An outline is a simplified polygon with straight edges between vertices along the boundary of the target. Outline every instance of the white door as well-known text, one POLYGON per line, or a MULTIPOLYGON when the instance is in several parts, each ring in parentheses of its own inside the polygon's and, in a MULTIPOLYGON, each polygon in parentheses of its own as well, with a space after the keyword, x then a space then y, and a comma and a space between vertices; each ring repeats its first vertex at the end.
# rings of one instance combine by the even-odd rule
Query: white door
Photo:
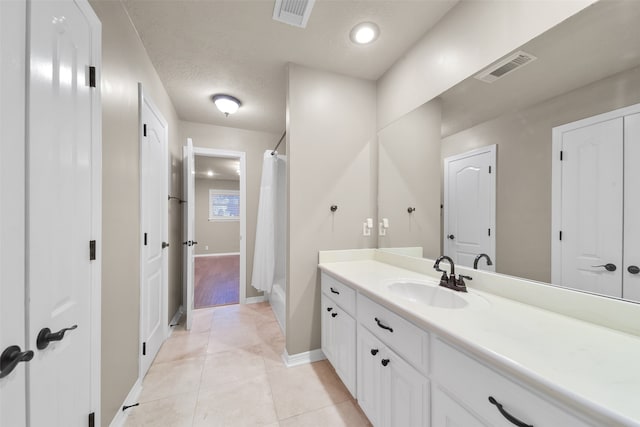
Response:
POLYGON ((621 208, 623 201, 623 118, 616 119, 590 124, 562 133, 561 140, 562 159, 560 163, 561 171, 561 212, 560 230, 555 238, 559 239, 561 251, 561 268, 560 285, 616 297, 622 297, 622 277, 623 267, 622 260, 623 216, 621 208))
POLYGON ((92 403, 92 340, 92 292, 95 288, 97 261, 92 259, 91 241, 96 239, 94 219, 98 214, 93 196, 99 196, 99 165, 94 164, 99 143, 93 125, 99 121, 96 99, 99 88, 92 88, 89 67, 95 63, 97 53, 91 44, 100 38, 99 24, 88 5, 69 1, 31 1, 30 6, 30 41, 28 54, 30 61, 28 112, 29 117, 27 199, 27 257, 29 316, 27 345, 34 350, 38 347, 33 361, 28 364, 28 386, 30 426, 86 426, 92 403), (56 334, 48 337, 56 340, 47 345, 47 329, 56 334))
MULTIPOLYGON (((25 70, 24 59, 26 28, 26 4, 22 2, 12 2, 0 1, 0 112, 0 296, 0 354, 15 346, 19 346, 19 352, 30 351, 25 346, 25 247, 24 242, 25 210, 25 189, 24 185, 25 167, 24 124, 25 100, 25 70)), ((0 426, 26 426, 25 363, 19 363, 11 370, 6 366, 0 371, 0 426)), ((29 358, 28 352, 23 357, 29 358)))
POLYGON ((167 156, 168 134, 167 123, 146 95, 145 97, 140 87, 141 151, 141 239, 142 243, 141 248, 142 257, 141 268, 142 283, 141 288, 141 368, 140 377, 144 376, 155 357, 166 336, 168 320, 167 303, 167 258, 166 254, 167 228, 167 204, 168 198, 167 183, 167 173, 168 163, 167 156))
POLYGON ((483 253, 487 254, 493 260, 493 265, 489 266, 483 261, 480 265, 483 270, 495 271, 495 198, 496 146, 493 145, 444 159, 444 254, 450 256, 456 264, 472 267, 476 256, 483 253))
POLYGON ((192 140, 188 137, 187 144, 183 149, 184 192, 186 199, 185 207, 184 234, 184 268, 185 282, 183 299, 185 312, 185 325, 187 330, 191 330, 193 304, 194 286, 194 274, 193 243, 195 239, 195 170, 193 145, 192 140))
POLYGON ((640 160, 640 113, 625 116, 624 123, 625 146, 624 150, 625 172, 624 223, 624 242, 623 288, 622 294, 623 298, 640 302, 640 248, 640 195, 638 189, 638 183, 640 183, 640 167, 638 167, 640 160))

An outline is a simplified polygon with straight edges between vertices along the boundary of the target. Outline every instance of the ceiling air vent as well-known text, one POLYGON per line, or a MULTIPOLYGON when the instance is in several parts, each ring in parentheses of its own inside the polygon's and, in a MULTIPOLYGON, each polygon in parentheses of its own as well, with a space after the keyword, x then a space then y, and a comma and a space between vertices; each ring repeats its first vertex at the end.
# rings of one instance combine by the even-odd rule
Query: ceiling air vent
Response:
POLYGON ((276 0, 275 3, 273 15, 274 20, 298 27, 305 28, 314 4, 316 0, 276 0))
POLYGON ((537 57, 523 51, 519 51, 500 61, 490 66, 473 77, 487 83, 491 83, 525 65, 537 59, 537 57))

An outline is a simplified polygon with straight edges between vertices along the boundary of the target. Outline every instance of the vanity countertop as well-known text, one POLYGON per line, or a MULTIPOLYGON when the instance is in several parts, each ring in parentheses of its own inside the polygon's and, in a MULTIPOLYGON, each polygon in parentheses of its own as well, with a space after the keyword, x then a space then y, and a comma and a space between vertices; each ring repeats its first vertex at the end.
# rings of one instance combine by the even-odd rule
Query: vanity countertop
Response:
POLYGON ((437 277, 402 268, 374 259, 357 259, 352 256, 352 260, 324 262, 321 257, 320 269, 401 315, 421 327, 459 346, 477 357, 490 363, 568 406, 577 409, 603 425, 640 426, 640 337, 584 321, 485 292, 473 289, 473 282, 468 283, 470 295, 459 294, 471 302, 467 307, 458 309, 439 308, 402 298, 388 289, 390 283, 400 280, 432 280, 437 277))

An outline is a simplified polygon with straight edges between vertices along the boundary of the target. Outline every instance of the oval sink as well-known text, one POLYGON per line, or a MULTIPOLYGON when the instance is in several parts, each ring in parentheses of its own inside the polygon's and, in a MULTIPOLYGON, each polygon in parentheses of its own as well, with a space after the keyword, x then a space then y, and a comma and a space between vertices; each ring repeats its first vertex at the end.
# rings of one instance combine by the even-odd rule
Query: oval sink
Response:
POLYGON ((389 285, 389 290, 393 293, 408 300, 425 304, 434 307, 454 309, 463 308, 467 306, 468 302, 459 294, 455 291, 438 286, 423 283, 407 281, 396 282, 389 285))

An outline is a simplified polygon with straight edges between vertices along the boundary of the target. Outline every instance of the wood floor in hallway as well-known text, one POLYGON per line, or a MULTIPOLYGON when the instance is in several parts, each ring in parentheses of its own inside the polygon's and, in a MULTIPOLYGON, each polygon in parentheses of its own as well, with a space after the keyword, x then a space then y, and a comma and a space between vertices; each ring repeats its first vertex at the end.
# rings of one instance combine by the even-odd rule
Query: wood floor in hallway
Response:
POLYGON ((194 257, 194 305, 196 309, 229 304, 237 304, 239 301, 239 289, 240 255, 225 255, 221 256, 216 256, 194 257))
POLYGON ((193 329, 189 332, 177 325, 172 335, 163 345, 143 382, 143 389, 139 400, 140 406, 129 409, 125 427, 153 426, 158 427, 200 427, 205 426, 252 427, 256 426, 283 427, 370 426, 369 422, 326 360, 290 368, 285 367, 281 358, 284 348, 284 338, 268 303, 244 305, 230 305, 194 311, 193 329))

